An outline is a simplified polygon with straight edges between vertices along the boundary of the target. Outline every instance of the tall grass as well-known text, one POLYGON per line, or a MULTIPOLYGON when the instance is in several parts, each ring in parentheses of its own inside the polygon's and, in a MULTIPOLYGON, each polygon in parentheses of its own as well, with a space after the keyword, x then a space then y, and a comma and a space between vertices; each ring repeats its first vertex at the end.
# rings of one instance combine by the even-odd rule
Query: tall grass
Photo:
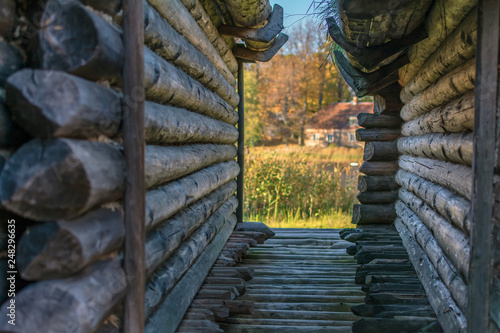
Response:
POLYGON ((307 149, 295 147, 290 148, 282 148, 272 151, 268 149, 252 149, 246 160, 245 183, 245 206, 246 220, 262 221, 273 227, 289 227, 338 228, 348 226, 353 203, 355 202, 357 173, 357 168, 352 168, 346 160, 357 161, 361 158, 358 149, 355 153, 343 149, 307 149), (345 154, 344 158, 338 157, 345 154))

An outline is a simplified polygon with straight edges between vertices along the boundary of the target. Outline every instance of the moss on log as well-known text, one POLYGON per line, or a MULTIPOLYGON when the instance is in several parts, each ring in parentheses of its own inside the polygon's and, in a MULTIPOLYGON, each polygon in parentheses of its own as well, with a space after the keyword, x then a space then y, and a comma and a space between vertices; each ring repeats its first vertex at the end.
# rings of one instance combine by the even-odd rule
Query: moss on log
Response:
POLYGON ((398 149, 401 155, 409 155, 417 157, 421 157, 434 159, 472 166, 473 154, 473 133, 434 133, 411 137, 403 137, 399 138, 397 143, 398 149))

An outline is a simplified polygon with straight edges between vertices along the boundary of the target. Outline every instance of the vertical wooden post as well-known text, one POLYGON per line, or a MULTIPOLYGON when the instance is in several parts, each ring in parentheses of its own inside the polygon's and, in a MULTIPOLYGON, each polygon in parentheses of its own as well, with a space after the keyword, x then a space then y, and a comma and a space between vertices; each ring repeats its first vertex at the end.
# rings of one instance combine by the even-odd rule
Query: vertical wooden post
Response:
POLYGON ((500 3, 496 0, 480 0, 478 7, 478 38, 475 93, 476 91, 475 108, 473 180, 472 211, 473 223, 471 233, 471 255, 469 285, 469 304, 467 314, 469 333, 482 332, 487 332, 490 324, 490 311, 492 270, 493 232, 493 187, 496 159, 496 135, 498 92, 498 69, 500 14, 500 3))
POLYGON ((123 110, 124 114, 123 127, 123 139, 127 173, 124 201, 125 225, 126 232, 124 252, 124 267, 127 280, 127 289, 124 307, 124 333, 144 333, 145 257, 145 189, 144 178, 145 174, 144 161, 145 142, 144 137, 144 104, 145 94, 143 85, 144 73, 144 61, 143 0, 124 0, 123 7, 123 34, 125 59, 123 71, 123 110))
POLYGON ((243 61, 239 59, 238 64, 238 92, 240 99, 238 107, 239 116, 238 125, 239 136, 238 141, 238 145, 237 158, 240 169, 240 173, 237 179, 237 191, 238 207, 236 213, 238 223, 244 222, 243 221, 244 189, 244 154, 245 150, 244 137, 244 70, 243 61))

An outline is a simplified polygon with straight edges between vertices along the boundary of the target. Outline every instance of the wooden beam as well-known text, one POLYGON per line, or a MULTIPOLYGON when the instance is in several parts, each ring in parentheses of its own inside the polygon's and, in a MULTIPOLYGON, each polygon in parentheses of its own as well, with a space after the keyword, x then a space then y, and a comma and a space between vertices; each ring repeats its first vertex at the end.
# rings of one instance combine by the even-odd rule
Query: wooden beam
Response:
POLYGON ((475 87, 476 96, 474 128, 474 147, 472 199, 471 254, 469 284, 469 307, 467 312, 468 326, 468 332, 494 332, 492 327, 488 330, 490 326, 495 325, 491 320, 492 303, 494 299, 491 283, 493 276, 492 255, 495 235, 493 235, 493 205, 494 197, 493 193, 494 173, 496 162, 495 156, 497 152, 497 118, 499 93, 498 74, 498 67, 500 15, 500 3, 495 0, 480 0, 478 7, 478 41, 476 70, 477 76, 475 87))
POLYGON ((238 164, 240 168, 240 172, 237 178, 237 191, 238 205, 236 213, 237 221, 239 223, 243 222, 243 218, 244 198, 244 170, 245 153, 244 128, 244 68, 243 63, 240 59, 238 62, 238 92, 240 97, 239 101, 238 110, 239 119, 238 117, 238 133, 239 131, 237 158, 238 164))
POLYGON ((270 48, 264 51, 256 51, 246 48, 239 46, 234 49, 233 50, 234 55, 238 58, 246 60, 251 61, 267 62, 273 58, 274 56, 288 40, 288 36, 286 34, 280 33, 273 44, 270 48))

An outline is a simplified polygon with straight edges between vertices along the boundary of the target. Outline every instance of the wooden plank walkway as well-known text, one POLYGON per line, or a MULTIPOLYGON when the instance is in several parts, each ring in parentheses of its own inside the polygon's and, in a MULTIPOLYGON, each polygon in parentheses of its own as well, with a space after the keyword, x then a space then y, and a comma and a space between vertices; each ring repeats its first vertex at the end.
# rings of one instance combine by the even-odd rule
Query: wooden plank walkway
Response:
POLYGON ((352 314, 351 306, 363 303, 364 294, 354 280, 357 264, 355 259, 346 253, 346 248, 353 244, 340 239, 339 230, 333 229, 273 229, 276 235, 264 243, 249 249, 246 256, 237 266, 250 267, 255 271, 253 279, 246 282, 246 293, 238 300, 246 300, 254 302, 255 310, 253 314, 244 314, 232 315, 219 326, 226 332, 262 332, 351 332, 351 325, 359 318, 352 314))

